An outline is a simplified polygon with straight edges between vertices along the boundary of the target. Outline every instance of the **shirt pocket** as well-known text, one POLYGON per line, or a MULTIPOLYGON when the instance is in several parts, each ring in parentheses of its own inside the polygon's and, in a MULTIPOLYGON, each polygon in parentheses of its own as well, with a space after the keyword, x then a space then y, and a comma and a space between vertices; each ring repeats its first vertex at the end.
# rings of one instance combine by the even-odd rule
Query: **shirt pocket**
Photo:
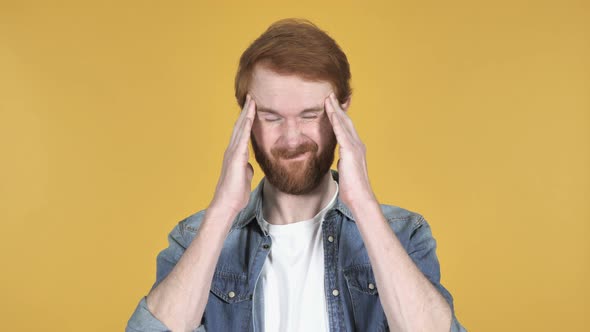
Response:
POLYGON ((251 323, 251 298, 248 289, 248 279, 246 273, 238 273, 220 270, 216 270, 213 275, 208 302, 206 306, 202 323, 207 331, 247 331, 251 323))
POLYGON ((344 270, 344 276, 350 289, 355 290, 368 295, 376 295, 378 293, 374 276, 371 265, 367 264, 367 265, 354 266, 344 270))
POLYGON ((352 302, 355 330, 364 331, 389 331, 387 321, 379 297, 378 289, 370 263, 364 265, 359 265, 344 269, 343 272, 352 302))
POLYGON ((247 300, 251 300, 251 296, 248 285, 248 279, 246 273, 239 273, 215 270, 210 291, 224 302, 230 304, 238 303, 247 300))

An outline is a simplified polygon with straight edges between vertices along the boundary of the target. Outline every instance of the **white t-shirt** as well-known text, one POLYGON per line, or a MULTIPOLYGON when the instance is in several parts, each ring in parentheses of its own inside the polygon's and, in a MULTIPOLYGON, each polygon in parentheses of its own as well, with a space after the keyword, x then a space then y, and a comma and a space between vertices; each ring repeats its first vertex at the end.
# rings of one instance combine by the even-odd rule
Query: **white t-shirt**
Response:
POLYGON ((336 182, 336 192, 331 200, 314 218, 285 225, 272 225, 262 218, 261 227, 265 228, 271 237, 272 243, 271 249, 262 269, 257 287, 262 287, 264 306, 264 331, 298 332, 303 331, 329 331, 329 325, 324 287, 324 252, 321 225, 327 212, 335 203, 338 191, 338 186, 336 182))

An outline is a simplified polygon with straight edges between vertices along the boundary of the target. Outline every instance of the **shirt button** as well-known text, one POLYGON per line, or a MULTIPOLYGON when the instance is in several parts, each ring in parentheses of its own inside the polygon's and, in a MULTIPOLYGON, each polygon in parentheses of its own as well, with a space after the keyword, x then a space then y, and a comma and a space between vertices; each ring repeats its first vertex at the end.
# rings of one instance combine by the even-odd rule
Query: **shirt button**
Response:
POLYGON ((333 236, 329 236, 328 239, 329 242, 334 242, 334 240, 333 236))
POLYGON ((375 289, 375 285, 373 283, 369 283, 368 286, 368 288, 372 290, 375 289))
POLYGON ((231 291, 228 293, 229 298, 234 298, 235 296, 235 292, 231 291))
POLYGON ((335 288, 332 292, 333 296, 338 296, 339 295, 339 291, 336 289, 335 288))
POLYGON ((265 249, 269 249, 270 247, 270 245, 268 244, 264 244, 263 247, 265 249))

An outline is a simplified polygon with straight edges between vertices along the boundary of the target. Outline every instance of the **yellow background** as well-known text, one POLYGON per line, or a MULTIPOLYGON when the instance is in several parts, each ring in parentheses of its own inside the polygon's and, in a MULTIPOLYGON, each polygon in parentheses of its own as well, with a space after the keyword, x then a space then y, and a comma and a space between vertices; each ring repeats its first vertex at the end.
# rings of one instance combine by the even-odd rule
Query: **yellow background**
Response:
MULTIPOLYGON (((3 331, 120 331, 155 279, 156 254, 167 245, 166 236, 178 221, 208 205, 219 174, 221 161, 238 109, 233 97, 233 79, 240 53, 273 21, 286 17, 307 17, 332 34, 348 55, 353 75, 353 99, 350 113, 367 148, 370 176, 380 201, 418 211, 432 224, 442 268, 443 284, 452 292, 460 321, 471 331, 587 331, 590 324, 590 59, 590 3, 586 1, 298 1, 210 2, 198 1, 1 1, 0 6, 0 265, 0 326, 3 331)), ((254 186, 262 174, 257 167, 254 186)))

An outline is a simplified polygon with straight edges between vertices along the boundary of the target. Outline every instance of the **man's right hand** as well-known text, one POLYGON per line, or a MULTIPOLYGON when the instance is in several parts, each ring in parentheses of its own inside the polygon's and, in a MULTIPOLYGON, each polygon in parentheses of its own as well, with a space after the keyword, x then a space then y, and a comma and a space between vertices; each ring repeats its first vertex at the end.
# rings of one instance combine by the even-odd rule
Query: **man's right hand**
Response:
POLYGON ((221 174, 217 184, 214 197, 210 204, 208 209, 220 210, 232 213, 235 215, 247 205, 250 196, 253 173, 253 168, 249 162, 249 155, 248 144, 254 119, 256 106, 250 95, 247 95, 242 111, 234 126, 229 145, 225 151, 224 156, 221 174))
MULTIPOLYGON (((149 312, 169 328, 174 331, 193 331, 198 325, 203 323, 202 318, 208 299, 215 268, 226 237, 228 229, 237 213, 247 205, 249 199, 253 174, 253 167, 248 163, 249 157, 248 144, 255 113, 255 103, 248 95, 245 104, 239 117, 235 124, 229 145, 224 154, 223 166, 214 197, 200 226, 197 234, 169 273, 147 296, 146 303, 149 312)), ((164 253, 171 254, 167 249, 164 253)))

